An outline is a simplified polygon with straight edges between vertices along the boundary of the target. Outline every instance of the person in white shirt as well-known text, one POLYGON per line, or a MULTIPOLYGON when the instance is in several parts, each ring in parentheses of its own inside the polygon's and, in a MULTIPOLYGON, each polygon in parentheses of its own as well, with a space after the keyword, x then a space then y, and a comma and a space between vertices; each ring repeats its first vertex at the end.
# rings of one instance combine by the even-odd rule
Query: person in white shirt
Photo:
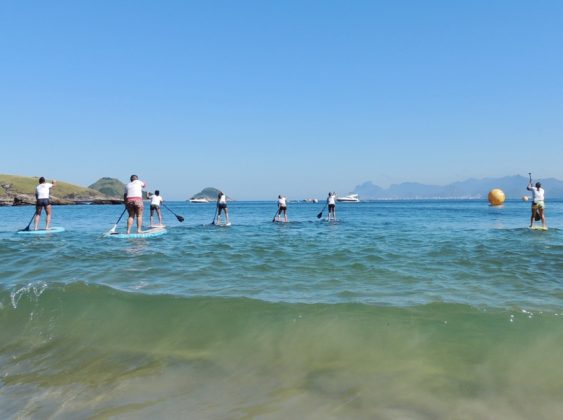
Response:
POLYGON ((217 204, 217 224, 220 224, 221 214, 223 212, 225 213, 226 225, 230 225, 228 210, 227 205, 227 199, 224 193, 219 191, 218 195, 217 204))
POLYGON ((152 221, 154 212, 156 212, 159 220, 159 224, 161 225, 163 224, 161 212, 161 208, 160 207, 162 202, 164 202, 163 198, 160 195, 160 194, 159 190, 155 190, 155 194, 148 194, 148 197, 151 201, 150 206, 150 223, 151 227, 153 225, 152 221))
POLYGON ((543 228, 546 228, 546 224, 544 211, 545 207, 544 200, 544 190, 541 186, 541 182, 536 182, 535 187, 532 187, 532 183, 530 182, 527 187, 527 190, 531 191, 533 196, 532 207, 532 212, 530 222, 530 227, 533 227, 535 217, 537 212, 541 220, 543 228))
POLYGON ((276 216, 276 219, 280 222, 282 211, 284 215, 284 221, 288 223, 287 212, 287 200, 285 196, 279 195, 278 198, 278 212, 276 216))
POLYGON ((332 193, 330 191, 327 198, 328 210, 328 221, 332 220, 336 221, 336 215, 335 211, 336 203, 336 193, 332 193))
POLYGON ((124 201, 128 212, 127 229, 127 233, 129 235, 135 216, 137 220, 137 233, 142 233, 142 218, 144 209, 142 189, 146 187, 146 185, 143 181, 139 180, 137 175, 131 175, 129 183, 125 187, 124 201))
POLYGON ((46 230, 50 229, 52 214, 50 199, 50 189, 56 186, 56 180, 52 180, 52 183, 47 183, 44 177, 39 177, 39 185, 37 185, 35 194, 36 198, 36 211, 34 219, 35 230, 38 230, 42 209, 45 208, 46 216, 46 223, 45 228, 46 230))

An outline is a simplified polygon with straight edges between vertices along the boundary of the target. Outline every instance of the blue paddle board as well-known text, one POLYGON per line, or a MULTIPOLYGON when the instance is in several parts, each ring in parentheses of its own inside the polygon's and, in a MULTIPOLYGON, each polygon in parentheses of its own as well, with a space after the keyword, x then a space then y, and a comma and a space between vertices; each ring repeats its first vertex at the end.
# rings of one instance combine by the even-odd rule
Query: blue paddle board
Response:
POLYGON ((34 229, 26 230, 21 230, 17 232, 18 234, 35 235, 43 235, 47 234, 64 232, 66 228, 62 227, 51 227, 51 228, 47 230, 43 229, 33 230, 34 229))
POLYGON ((115 238, 121 239, 142 238, 146 238, 160 236, 166 234, 167 230, 163 228, 152 228, 139 233, 135 232, 129 234, 121 232, 114 232, 116 233, 109 232, 105 234, 105 236, 115 238))

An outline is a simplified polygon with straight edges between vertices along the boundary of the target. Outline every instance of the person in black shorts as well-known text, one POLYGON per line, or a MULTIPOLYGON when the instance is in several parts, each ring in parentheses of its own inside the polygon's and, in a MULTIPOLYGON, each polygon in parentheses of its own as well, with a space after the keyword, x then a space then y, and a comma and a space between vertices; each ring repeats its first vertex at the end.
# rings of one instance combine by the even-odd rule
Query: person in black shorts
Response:
POLYGON ((336 194, 334 193, 329 192, 328 195, 327 201, 328 207, 328 221, 332 220, 336 221, 335 207, 336 207, 336 194))
POLYGON ((228 210, 227 203, 227 199, 224 193, 219 191, 217 201, 217 224, 220 224, 221 216, 222 212, 224 212, 225 213, 226 225, 230 225, 228 210))
POLYGON ((54 179, 51 183, 47 183, 44 177, 39 177, 39 185, 37 185, 35 194, 36 198, 36 211, 34 219, 34 226, 35 230, 38 230, 42 209, 45 208, 46 216, 46 222, 45 229, 48 230, 50 226, 52 215, 50 199, 50 189, 56 186, 56 182, 54 179))

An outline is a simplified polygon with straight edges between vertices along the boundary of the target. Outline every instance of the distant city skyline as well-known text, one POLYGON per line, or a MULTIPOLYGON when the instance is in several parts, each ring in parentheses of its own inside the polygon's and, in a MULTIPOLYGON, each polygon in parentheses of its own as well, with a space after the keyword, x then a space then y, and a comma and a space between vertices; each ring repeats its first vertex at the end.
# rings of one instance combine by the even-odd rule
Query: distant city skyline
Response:
POLYGON ((2 155, 0 173, 56 178, 86 186, 107 175, 126 181, 133 172, 148 182, 149 190, 160 189, 167 198, 183 200, 209 186, 220 188, 235 199, 269 199, 281 193, 293 198, 324 197, 329 190, 345 194, 366 180, 383 187, 403 182, 443 185, 468 179, 533 173, 535 177, 563 179, 563 46, 563 2, 549 0, 537 5, 518 0, 493 2, 340 2, 326 1, 267 3, 255 1, 205 3, 177 1, 158 3, 118 2, 10 2, 1 6, 0 133, 2 155))

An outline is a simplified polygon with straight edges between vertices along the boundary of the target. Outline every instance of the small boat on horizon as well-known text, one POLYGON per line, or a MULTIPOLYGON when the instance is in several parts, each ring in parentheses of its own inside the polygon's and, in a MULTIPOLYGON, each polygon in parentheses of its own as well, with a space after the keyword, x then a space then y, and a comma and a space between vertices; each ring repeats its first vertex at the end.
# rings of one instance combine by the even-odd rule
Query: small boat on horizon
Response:
POLYGON ((359 202, 359 195, 357 194, 349 194, 349 195, 341 197, 337 197, 336 201, 337 200, 339 202, 359 202))
POLYGON ((189 199, 189 201, 190 203, 203 204, 209 203, 209 201, 207 198, 203 197, 199 198, 193 198, 189 199))

